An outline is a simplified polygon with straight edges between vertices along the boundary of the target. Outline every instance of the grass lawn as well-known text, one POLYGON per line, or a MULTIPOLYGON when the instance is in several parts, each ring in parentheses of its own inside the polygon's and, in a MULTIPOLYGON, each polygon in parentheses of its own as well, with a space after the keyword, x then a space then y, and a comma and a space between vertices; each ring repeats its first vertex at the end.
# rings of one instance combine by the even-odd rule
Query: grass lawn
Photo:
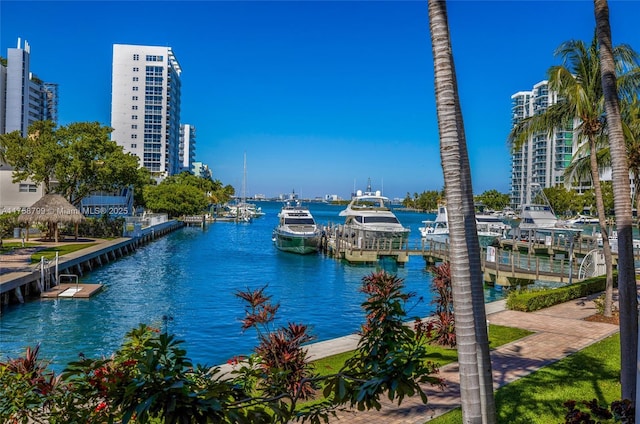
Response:
MULTIPOLYGON (((540 424, 563 423, 566 411, 562 404, 569 399, 579 401, 597 399, 601 406, 620 399, 619 373, 620 369, 619 342, 619 333, 606 339, 555 363, 505 386, 497 390, 495 394, 497 409, 497 422, 501 424, 514 423, 540 424)), ((428 422, 430 424, 457 424, 463 422, 460 408, 428 422)), ((581 407, 581 410, 588 412, 588 409, 581 407)))
MULTIPOLYGON (((529 331, 517 328, 494 325, 489 324, 489 342, 492 349, 502 345, 522 338, 533 333, 529 331)), ((324 376, 337 373, 341 368, 346 360, 352 356, 355 351, 350 351, 313 361, 317 375, 324 376)), ((436 345, 428 345, 428 359, 440 366, 457 361, 457 350, 436 345)), ((309 401, 303 402, 300 405, 311 405, 320 402, 321 398, 309 401)))
MULTIPOLYGON (((494 325, 489 325, 489 340, 491 348, 495 348, 502 345, 519 339, 533 333, 526 330, 516 328, 494 325)), ((316 368, 316 372, 321 375, 327 375, 335 373, 341 368, 345 361, 353 355, 353 351, 335 355, 317 360, 313 362, 316 368)), ((429 355, 429 359, 440 366, 457 361, 457 350, 434 345, 428 346, 429 355)))
POLYGON ((83 244, 66 244, 58 246, 47 248, 40 250, 32 255, 31 258, 32 262, 39 262, 41 257, 44 256, 48 260, 54 259, 57 251, 59 256, 60 256, 90 247, 95 245, 98 243, 85 243, 83 244))
POLYGON ((35 247, 39 245, 38 243, 32 243, 28 242, 23 245, 22 242, 3 242, 2 246, 0 249, 0 254, 9 253, 15 249, 21 248, 24 247, 35 247))

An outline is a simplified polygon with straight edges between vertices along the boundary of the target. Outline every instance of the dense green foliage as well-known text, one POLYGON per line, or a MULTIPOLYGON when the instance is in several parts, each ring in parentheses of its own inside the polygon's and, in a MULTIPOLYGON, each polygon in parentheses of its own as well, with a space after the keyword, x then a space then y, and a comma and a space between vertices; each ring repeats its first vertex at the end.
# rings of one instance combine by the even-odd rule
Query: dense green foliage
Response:
MULTIPOLYGON (((573 190, 566 189, 563 185, 556 186, 543 189, 543 191, 555 213, 559 216, 569 217, 581 213, 586 210, 592 211, 596 214, 596 200, 594 190, 590 189, 581 194, 573 190)), ((613 214, 613 194, 612 183, 609 181, 602 181, 601 186, 604 206, 606 215, 609 216, 613 214)))
POLYGON ((438 205, 444 198, 444 190, 438 191, 433 190, 429 191, 425 191, 420 194, 416 193, 413 194, 413 198, 408 192, 405 197, 406 198, 402 201, 402 205, 407 208, 416 209, 426 211, 431 211, 436 210, 438 205))
POLYGON ((529 290, 513 290, 509 291, 506 302, 508 309, 529 312, 534 311, 596 293, 601 292, 605 289, 605 276, 600 276, 562 287, 551 289, 529 290))
POLYGON ((2 238, 7 238, 13 234, 13 229, 19 227, 18 221, 17 219, 21 212, 17 211, 16 212, 4 213, 0 214, 0 246, 2 238))
POLYGON ((77 207, 83 198, 95 191, 112 191, 139 184, 138 157, 129 153, 124 153, 123 148, 109 138, 112 129, 101 125, 97 122, 89 123, 74 123, 58 128, 52 121, 38 121, 29 126, 28 137, 22 137, 18 131, 7 134, 0 135, 0 149, 3 153, 5 161, 14 167, 13 181, 17 182, 29 179, 36 184, 43 184, 45 193, 60 193, 77 207))
MULTIPOLYGON (((427 211, 436 211, 439 204, 443 203, 445 197, 444 188, 440 191, 432 190, 423 192, 419 194, 415 192, 412 197, 408 192, 402 202, 403 207, 427 211)), ((474 197, 474 201, 479 205, 481 205, 485 208, 495 210, 500 210, 509 205, 509 194, 499 193, 496 189, 492 189, 474 197)))
POLYGON ((220 181, 195 176, 187 172, 168 177, 157 185, 148 185, 144 187, 143 192, 144 201, 147 207, 154 212, 163 212, 173 217, 206 213, 208 205, 216 203, 223 203, 228 201, 234 192, 232 186, 223 186, 220 181))
POLYGON ((425 382, 440 383, 430 375, 437 370, 427 359, 423 335, 402 323, 407 316, 403 305, 411 296, 402 292, 403 281, 382 271, 363 278, 362 290, 368 296, 363 306, 367 316, 358 348, 337 372, 321 377, 316 375, 302 344, 312 339, 305 325, 291 324, 277 328, 271 328, 278 307, 262 289, 237 292, 247 305, 242 325, 244 329, 257 329, 259 337, 258 344, 250 358, 234 358, 229 361, 233 371, 224 374, 219 367, 211 368, 192 364, 176 337, 144 325, 129 331, 121 348, 108 358, 90 359, 81 354, 78 360, 69 364, 61 375, 55 375, 38 356, 39 347, 27 349, 24 356, 0 362, 0 421, 22 423, 152 423, 284 423, 295 419, 317 423, 327 420, 337 408, 346 406, 361 409, 380 408, 381 395, 399 403, 407 396, 418 394, 427 402, 419 384, 425 382), (323 381, 324 401, 299 405, 298 400, 310 397, 323 381))
POLYGON ((482 205, 486 208, 496 211, 504 210, 503 209, 510 204, 510 199, 509 194, 501 193, 494 189, 485 191, 485 192, 479 195, 475 196, 476 205, 482 205))

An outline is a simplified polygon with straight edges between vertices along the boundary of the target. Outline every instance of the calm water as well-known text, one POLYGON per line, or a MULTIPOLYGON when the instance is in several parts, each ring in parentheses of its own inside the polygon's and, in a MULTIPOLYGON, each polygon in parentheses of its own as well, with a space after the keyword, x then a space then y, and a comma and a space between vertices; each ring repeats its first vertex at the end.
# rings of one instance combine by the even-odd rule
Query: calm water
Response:
MULTIPOLYGON (((255 344, 254 332, 241 333, 240 326, 244 304, 233 294, 238 290, 258 288, 268 284, 267 294, 280 304, 279 323, 294 322, 310 324, 314 335, 321 340, 347 335, 357 331, 364 318, 360 305, 364 298, 359 290, 362 277, 376 271, 375 267, 348 265, 322 255, 302 256, 278 251, 272 244, 271 232, 276 224, 280 203, 263 201, 260 205, 267 214, 250 224, 216 223, 203 230, 197 227, 178 230, 141 248, 135 253, 85 275, 80 282, 105 284, 105 290, 89 300, 74 299, 38 300, 6 308, 0 316, 0 357, 17 356, 28 346, 41 342, 41 354, 52 361, 52 368, 59 371, 80 352, 91 357, 111 354, 121 343, 126 332, 141 322, 163 328, 183 339, 189 356, 194 362, 211 365, 223 363, 234 355, 249 353, 255 344)), ((422 258, 412 256, 405 268, 386 268, 405 280, 406 290, 416 293, 409 316, 428 316, 431 310, 430 278, 422 258)), ((342 223, 338 213, 344 207, 311 203, 309 207, 319 223, 342 223)), ((408 212, 397 212, 400 221, 411 229, 411 237, 418 240, 421 221, 435 216, 408 212)), ((496 295, 487 290, 488 297, 496 295)))

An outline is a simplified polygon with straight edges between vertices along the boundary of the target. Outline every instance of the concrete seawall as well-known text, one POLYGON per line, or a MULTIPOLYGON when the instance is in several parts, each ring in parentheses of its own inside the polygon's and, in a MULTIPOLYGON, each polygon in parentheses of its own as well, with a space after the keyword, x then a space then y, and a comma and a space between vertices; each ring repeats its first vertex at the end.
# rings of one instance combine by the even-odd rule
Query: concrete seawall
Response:
MULTIPOLYGON (((134 237, 123 237, 111 240, 98 239, 82 240, 92 246, 58 257, 57 261, 43 261, 39 263, 31 263, 31 252, 20 257, 16 255, 0 255, 0 314, 3 307, 12 303, 23 302, 25 298, 43 293, 59 284, 60 274, 71 275, 80 277, 85 273, 133 252, 140 246, 184 226, 184 222, 172 220, 143 229, 134 237)), ((57 244, 51 243, 51 248, 57 244)))

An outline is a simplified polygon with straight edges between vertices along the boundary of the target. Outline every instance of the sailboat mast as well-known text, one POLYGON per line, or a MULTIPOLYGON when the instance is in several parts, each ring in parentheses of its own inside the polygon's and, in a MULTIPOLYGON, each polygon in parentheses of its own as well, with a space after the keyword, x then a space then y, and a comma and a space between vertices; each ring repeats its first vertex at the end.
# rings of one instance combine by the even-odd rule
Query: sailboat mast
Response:
POLYGON ((243 176, 242 195, 242 199, 243 203, 246 203, 246 151, 244 154, 244 167, 243 176))

